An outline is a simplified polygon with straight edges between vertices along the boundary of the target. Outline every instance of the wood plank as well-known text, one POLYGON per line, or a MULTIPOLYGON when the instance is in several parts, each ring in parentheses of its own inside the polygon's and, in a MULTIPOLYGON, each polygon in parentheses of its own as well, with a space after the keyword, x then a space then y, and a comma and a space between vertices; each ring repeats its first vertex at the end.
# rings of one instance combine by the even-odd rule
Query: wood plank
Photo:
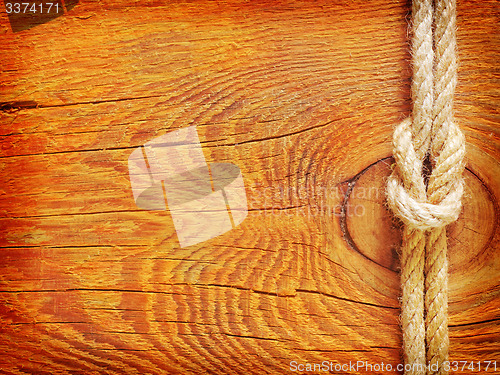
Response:
MULTIPOLYGON (((81 1, 59 18, 13 33, 3 3, 0 7, 0 261, 0 369, 10 373, 61 373, 278 374, 290 371, 291 361, 304 364, 331 361, 333 365, 361 361, 373 364, 401 362, 401 334, 399 326, 398 224, 384 207, 384 180, 389 172, 392 128, 410 112, 410 56, 408 49, 409 2, 403 1, 168 1, 81 1), (180 249, 170 211, 143 211, 135 205, 128 173, 128 158, 132 151, 155 137, 195 124, 208 163, 231 162, 241 169, 248 201, 248 216, 237 228, 203 243, 180 249), (362 187, 375 196, 359 196, 362 187), (364 213, 349 216, 360 206, 364 213)), ((499 250, 500 142, 498 99, 499 10, 497 1, 487 0, 478 7, 474 1, 458 1, 459 83, 457 87, 455 113, 468 141, 467 204, 459 221, 450 228, 450 354, 452 360, 484 361, 499 360, 500 255, 499 250)), ((359 373, 399 373, 362 368, 359 373)))

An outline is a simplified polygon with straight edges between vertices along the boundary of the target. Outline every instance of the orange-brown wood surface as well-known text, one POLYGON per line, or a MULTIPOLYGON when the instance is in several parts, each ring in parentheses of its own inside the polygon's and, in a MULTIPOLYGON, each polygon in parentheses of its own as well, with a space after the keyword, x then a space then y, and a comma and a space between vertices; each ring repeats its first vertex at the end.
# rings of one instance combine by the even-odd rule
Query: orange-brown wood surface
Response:
MULTIPOLYGON (((401 335, 398 319, 400 226, 384 205, 384 181, 390 172, 392 127, 409 114, 411 69, 408 48, 409 1, 366 1, 84 1, 73 4, 66 0, 62 16, 17 30, 6 15, 6 2, 0 5, 0 372, 11 374, 279 374, 292 372, 298 364, 362 362, 392 364, 393 371, 366 368, 335 370, 331 373, 394 373, 401 360, 401 335), (155 137, 195 124, 207 162, 232 162, 241 169, 248 201, 248 216, 237 228, 197 245, 180 248, 170 211, 147 211, 136 207, 128 174, 128 158, 132 151, 155 137)), ((486 361, 495 361, 500 373, 499 285, 500 277, 498 198, 500 194, 499 31, 499 1, 458 1, 459 81, 455 98, 456 118, 466 135, 468 150, 467 189, 462 217, 449 228, 450 277, 449 290, 450 360, 475 361, 475 370, 460 367, 458 373, 477 373, 479 360, 482 373, 495 373, 492 363, 485 372, 486 361)))

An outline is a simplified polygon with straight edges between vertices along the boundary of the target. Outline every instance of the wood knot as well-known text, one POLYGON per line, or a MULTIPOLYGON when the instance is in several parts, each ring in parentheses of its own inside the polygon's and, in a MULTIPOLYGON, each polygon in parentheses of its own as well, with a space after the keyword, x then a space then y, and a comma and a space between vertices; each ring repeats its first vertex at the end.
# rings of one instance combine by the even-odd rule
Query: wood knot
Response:
MULTIPOLYGON (((396 272, 399 267, 399 257, 397 252, 401 244, 401 236, 402 222, 394 216, 387 205, 385 192, 386 182, 392 171, 391 167, 394 162, 392 158, 387 158, 379 161, 363 171, 353 179, 353 185, 345 200, 345 211, 352 214, 343 216, 344 224, 344 235, 351 246, 372 261, 396 272)), ((463 198, 463 209, 457 221, 447 226, 450 264, 450 269, 470 262, 481 253, 491 240, 495 230, 496 224, 495 199, 485 184, 467 168, 464 173, 465 191, 463 198)))

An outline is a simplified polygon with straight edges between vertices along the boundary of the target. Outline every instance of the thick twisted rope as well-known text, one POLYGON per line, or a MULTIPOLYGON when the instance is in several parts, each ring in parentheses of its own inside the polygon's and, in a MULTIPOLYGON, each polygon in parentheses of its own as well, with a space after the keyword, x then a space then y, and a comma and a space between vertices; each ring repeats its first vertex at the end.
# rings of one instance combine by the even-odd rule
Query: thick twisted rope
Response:
MULTIPOLYGON (((431 0, 425 1, 414 1, 412 5, 413 25, 412 61, 413 67, 413 77, 411 91, 413 102, 412 119, 405 120, 395 130, 393 141, 396 167, 388 182, 388 194, 390 207, 396 212, 396 205, 403 210, 410 201, 417 207, 426 202, 426 190, 422 174, 423 164, 430 144, 432 123, 433 91, 433 66, 432 25, 433 13, 431 0)), ((401 309, 401 324, 403 336, 403 345, 404 363, 412 364, 412 369, 405 372, 409 375, 416 375, 419 368, 425 365, 424 285, 425 243, 425 232, 416 226, 406 222, 403 232, 403 243, 401 251, 401 284, 402 288, 401 309)), ((406 215, 398 215, 404 220, 412 216, 406 215)))
POLYGON ((458 218, 461 208, 465 146, 463 134, 453 120, 453 96, 456 83, 457 64, 456 59, 456 0, 436 0, 435 12, 431 0, 414 0, 412 5, 413 23, 412 56, 413 69, 412 92, 413 107, 411 119, 404 120, 395 130, 393 139, 396 168, 387 183, 388 205, 405 224, 401 254, 401 281, 402 287, 401 310, 404 362, 411 365, 405 374, 410 375, 425 374, 427 361, 427 374, 446 374, 444 362, 448 360, 447 296, 447 276, 448 270, 446 233, 445 226, 458 218), (423 173, 424 160, 428 154, 432 165, 432 171, 426 188, 423 173), (433 38, 432 27, 435 13, 435 30, 433 38), (436 68, 433 74, 435 52, 436 68), (425 290, 425 315, 424 310, 424 286, 425 290))
MULTIPOLYGON (((433 168, 429 181, 427 193, 429 203, 439 205, 446 200, 455 205, 454 210, 448 214, 451 219, 456 220, 460 210, 461 196, 464 192, 462 174, 464 169, 465 141, 464 136, 454 121, 453 116, 453 99, 457 78, 456 43, 456 0, 438 0, 436 2, 434 39, 435 43, 436 66, 435 81, 435 98, 433 110, 433 122, 430 155, 433 168)), ((447 313, 448 266, 446 232, 444 225, 430 230, 427 240, 425 271, 426 277, 425 281, 426 293, 425 298, 427 331, 426 335, 427 347, 427 360, 429 364, 437 364, 437 372, 428 371, 428 374, 446 374, 442 364, 448 360, 448 351, 449 341, 448 336, 447 313)))

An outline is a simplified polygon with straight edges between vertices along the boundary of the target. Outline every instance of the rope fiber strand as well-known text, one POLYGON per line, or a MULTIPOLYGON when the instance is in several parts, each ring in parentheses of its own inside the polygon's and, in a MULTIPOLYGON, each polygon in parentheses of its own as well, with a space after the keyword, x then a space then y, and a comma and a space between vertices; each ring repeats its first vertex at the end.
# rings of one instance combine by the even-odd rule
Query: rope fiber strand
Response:
POLYGON ((448 271, 446 225, 456 220, 460 213, 464 185, 462 176, 464 168, 465 138, 453 118, 453 97, 457 79, 456 38, 456 0, 414 0, 412 4, 412 55, 413 75, 411 91, 413 104, 411 118, 406 119, 395 128, 393 139, 394 155, 396 166, 387 183, 388 205, 404 224, 401 254, 401 325, 403 336, 403 359, 409 370, 405 370, 405 375, 443 375, 448 373, 444 368, 444 362, 448 360, 449 344, 447 318, 447 305, 448 271), (433 168, 429 176, 424 176, 424 164, 428 157, 433 168), (427 188, 424 178, 428 177, 427 188))

